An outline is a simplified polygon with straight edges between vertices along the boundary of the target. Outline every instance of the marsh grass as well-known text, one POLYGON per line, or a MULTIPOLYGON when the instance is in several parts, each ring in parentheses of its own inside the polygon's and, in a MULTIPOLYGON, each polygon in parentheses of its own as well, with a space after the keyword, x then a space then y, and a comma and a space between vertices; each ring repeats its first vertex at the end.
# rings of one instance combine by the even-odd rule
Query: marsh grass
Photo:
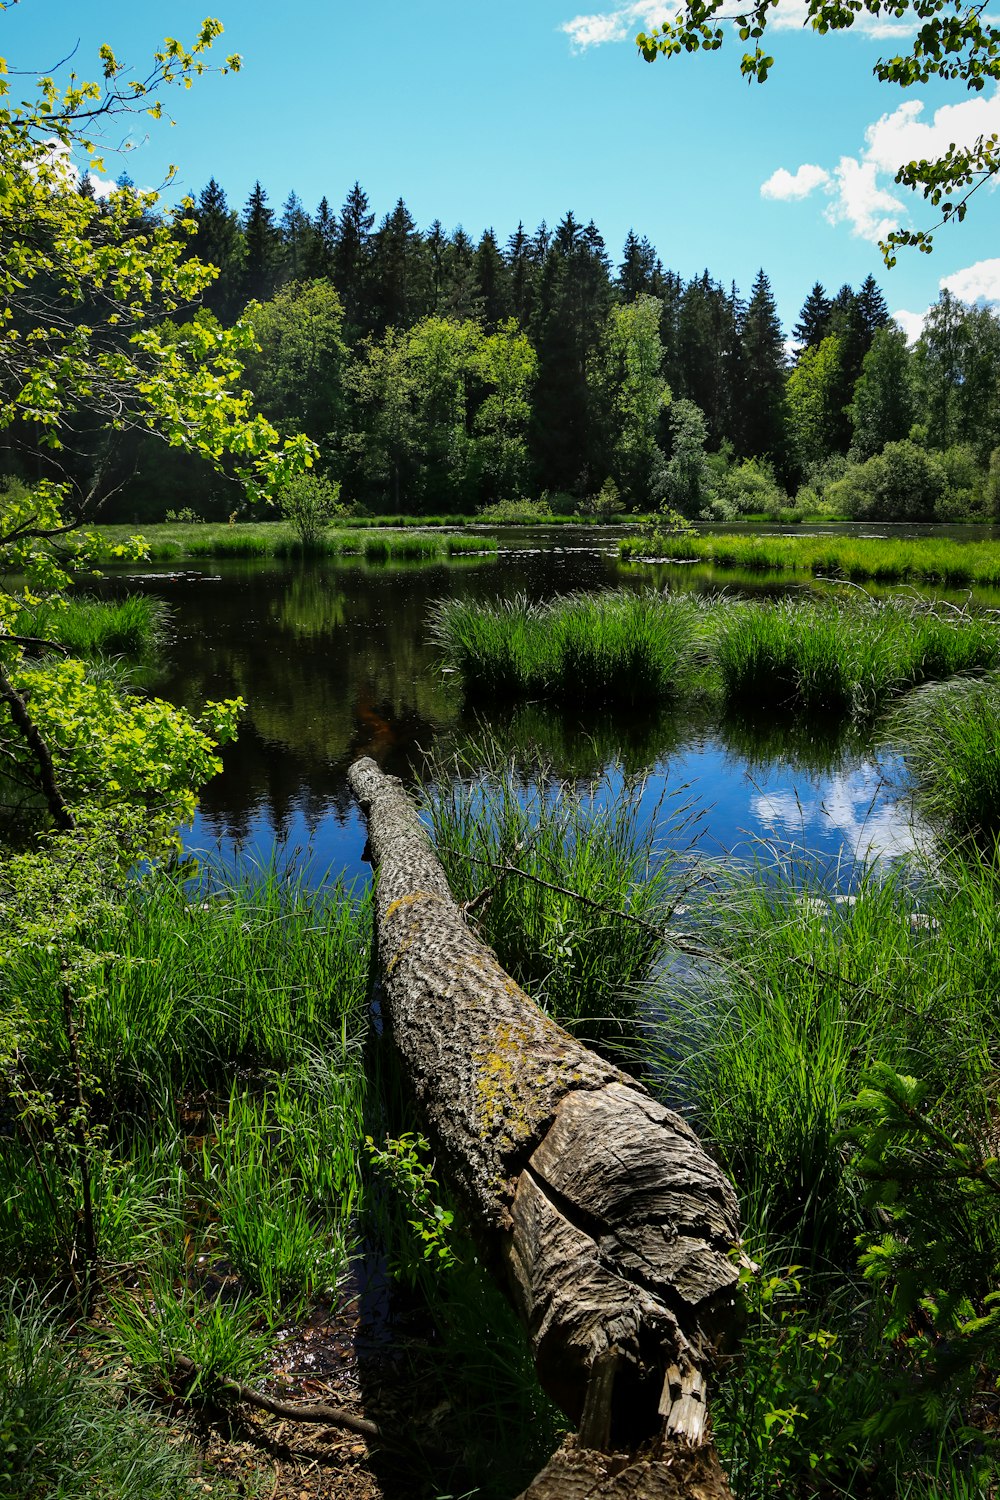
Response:
POLYGON ((973 838, 989 845, 1000 833, 1000 683, 992 676, 931 685, 904 701, 883 727, 882 739, 902 758, 918 809, 933 826, 954 840, 973 838))
MULTIPOLYGON (((805 863, 721 875, 701 903, 692 898, 685 918, 696 952, 660 971, 661 998, 644 1026, 648 1072, 665 1102, 681 1108, 739 1187, 748 1252, 761 1268, 747 1283, 749 1322, 744 1344, 719 1392, 715 1430, 737 1494, 755 1500, 778 1492, 884 1496, 989 1495, 996 1455, 974 1424, 988 1418, 990 1396, 973 1366, 948 1379, 943 1355, 948 1340, 917 1321, 894 1322, 893 1301, 862 1276, 858 1244, 882 1249, 896 1222, 893 1208, 873 1210, 869 1195, 893 1204, 891 1173, 881 1185, 858 1166, 867 1129, 859 1129, 854 1101, 881 1065, 927 1085, 929 1110, 941 1140, 956 1139, 973 1162, 995 1151, 995 1081, 1000 1054, 995 998, 1000 980, 997 855, 970 850, 944 863, 870 867, 840 893, 820 884, 805 863)), ((1000 1248, 995 1212, 975 1217, 953 1174, 936 1182, 914 1139, 909 1146, 912 1178, 897 1200, 912 1219, 923 1202, 937 1285, 966 1300, 967 1316, 987 1307, 1000 1248)), ((927 1266, 914 1270, 913 1296, 927 1290, 927 1266)), ((937 1319, 935 1296, 928 1294, 920 1318, 937 1319)))
POLYGON ((522 595, 486 604, 460 599, 447 599, 434 606, 429 631, 448 667, 459 673, 468 699, 537 697, 585 708, 611 703, 650 704, 678 695, 690 681, 704 619, 698 602, 681 596, 666 600, 657 594, 610 591, 599 594, 574 594, 535 604, 522 595))
POLYGON ((989 541, 961 542, 937 537, 901 540, 885 537, 703 535, 625 537, 618 546, 623 559, 703 560, 720 569, 736 569, 748 573, 800 572, 851 580, 889 583, 930 582, 957 588, 970 585, 996 586, 1000 580, 1000 543, 989 541))
POLYGON ((61 607, 45 602, 20 609, 12 627, 12 633, 58 643, 75 654, 86 657, 121 655, 132 660, 150 658, 163 642, 168 611, 164 602, 144 596, 132 595, 119 600, 103 600, 74 595, 61 607))
POLYGON ((651 592, 564 596, 544 604, 532 604, 522 596, 490 603, 445 599, 433 608, 429 629, 446 668, 458 673, 468 701, 535 699, 578 707, 656 705, 685 694, 711 694, 728 710, 780 710, 862 721, 875 715, 889 699, 927 680, 996 665, 1000 659, 1000 627, 993 615, 896 596, 881 602, 862 592, 846 598, 743 601, 717 597, 704 602, 651 592))
POLYGON ((119 525, 98 528, 98 533, 111 545, 139 531, 146 541, 151 561, 172 561, 215 558, 224 559, 361 556, 373 562, 400 560, 440 562, 451 556, 498 551, 495 537, 429 530, 423 531, 405 524, 383 528, 373 523, 333 526, 305 548, 291 524, 279 521, 237 523, 231 526, 219 523, 186 524, 174 523, 133 528, 119 525))
POLYGON ((657 845, 662 821, 675 822, 668 809, 643 807, 643 785, 612 771, 600 782, 587 787, 523 779, 488 746, 477 761, 439 771, 427 810, 435 843, 458 902, 481 898, 475 920, 505 969, 544 1007, 584 1039, 606 1047, 622 1042, 636 1013, 637 991, 663 949, 670 908, 683 884, 680 858, 669 858, 657 845))
MULTIPOLYGON (((67 1500, 132 1500, 142 1495, 164 1500, 196 1500, 206 1492, 195 1452, 157 1428, 147 1414, 121 1397, 111 1376, 95 1367, 55 1312, 45 1309, 36 1295, 8 1299, 0 1315, 0 1491, 7 1500, 38 1500, 45 1495, 67 1500)), ((213 1492, 223 1497, 238 1493, 222 1475, 214 1475, 213 1492)))

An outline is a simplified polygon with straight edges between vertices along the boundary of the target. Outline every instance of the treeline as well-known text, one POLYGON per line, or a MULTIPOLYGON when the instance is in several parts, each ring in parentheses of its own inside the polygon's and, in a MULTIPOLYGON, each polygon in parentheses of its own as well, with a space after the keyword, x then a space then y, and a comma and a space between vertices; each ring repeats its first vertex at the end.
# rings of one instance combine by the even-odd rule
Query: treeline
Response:
MULTIPOLYGON (((195 318, 250 322, 260 349, 248 357, 245 380, 262 410, 282 432, 305 431, 320 445, 322 470, 341 483, 343 499, 374 511, 459 511, 544 492, 578 501, 601 491, 626 508, 645 510, 664 504, 690 516, 836 511, 873 519, 992 515, 1000 509, 1000 324, 988 309, 967 308, 944 292, 914 349, 890 318, 883 293, 870 275, 858 289, 812 287, 787 344, 767 276, 761 269, 747 298, 704 273, 687 281, 666 268, 650 242, 630 232, 616 267, 596 226, 568 213, 555 229, 518 227, 503 245, 489 229, 475 242, 461 229, 420 231, 402 199, 379 223, 358 183, 337 213, 325 197, 311 216, 293 193, 277 213, 258 182, 240 214, 213 179, 192 206, 186 251, 219 268, 195 318)), ((233 493, 205 468, 139 442, 129 457, 136 472, 114 504, 123 519, 153 519, 179 501, 208 516, 233 507, 233 493)))

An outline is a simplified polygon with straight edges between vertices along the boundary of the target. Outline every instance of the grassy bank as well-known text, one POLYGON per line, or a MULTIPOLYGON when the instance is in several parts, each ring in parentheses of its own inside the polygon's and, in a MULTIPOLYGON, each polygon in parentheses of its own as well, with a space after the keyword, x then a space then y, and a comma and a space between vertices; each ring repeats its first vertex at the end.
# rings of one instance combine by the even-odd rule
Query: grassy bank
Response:
POLYGON ((715 1416, 737 1495, 988 1496, 997 1476, 994 1432, 1000 1323, 990 1312, 1000 1251, 1000 1178, 995 1159, 995 1072, 1000 1056, 996 1011, 998 870, 994 853, 931 870, 869 871, 842 897, 810 885, 807 871, 725 881, 686 923, 696 926, 699 958, 664 971, 659 1017, 648 1033, 664 1098, 685 1111, 731 1172, 741 1194, 749 1252, 762 1268, 747 1284, 750 1320, 745 1343, 724 1382, 715 1416))
POLYGON ((435 608, 430 627, 445 665, 459 674, 468 701, 537 699, 572 705, 661 703, 696 690, 717 699, 723 708, 786 709, 862 719, 914 684, 1000 663, 1000 630, 991 616, 895 598, 880 602, 862 596, 818 602, 804 599, 747 602, 723 599, 697 602, 685 595, 612 592, 568 597, 537 605, 522 598, 485 603, 446 599, 435 608))
MULTIPOLYGON (((97 534, 111 546, 138 532, 145 538, 151 562, 217 558, 289 558, 303 555, 303 546, 291 525, 282 521, 233 524, 212 524, 167 523, 140 528, 117 525, 94 528, 97 534)), ((397 559, 442 561, 452 556, 497 551, 497 541, 489 535, 427 532, 405 527, 394 530, 350 526, 332 529, 308 549, 308 555, 316 557, 362 556, 375 563, 397 559)))
POLYGON ((900 540, 882 537, 698 535, 629 536, 619 543, 620 556, 628 561, 646 559, 708 562, 719 569, 736 569, 749 573, 796 572, 847 579, 853 581, 937 583, 951 587, 978 585, 995 587, 1000 581, 1000 543, 991 541, 961 542, 939 538, 900 540))

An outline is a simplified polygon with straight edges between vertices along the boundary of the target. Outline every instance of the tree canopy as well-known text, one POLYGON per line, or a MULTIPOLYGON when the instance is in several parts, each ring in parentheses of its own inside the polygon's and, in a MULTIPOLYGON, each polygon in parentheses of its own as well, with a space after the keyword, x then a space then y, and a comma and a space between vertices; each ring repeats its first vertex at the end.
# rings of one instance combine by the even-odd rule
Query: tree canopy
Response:
MULTIPOLYGON (((988 80, 1000 80, 1000 29, 986 13, 985 4, 965 4, 963 0, 806 0, 804 24, 821 34, 849 29, 866 16, 913 24, 911 48, 877 61, 872 72, 879 81, 906 87, 935 78, 981 92, 988 80)), ((764 83, 775 63, 764 47, 767 28, 779 0, 758 0, 751 6, 730 10, 724 0, 685 0, 675 19, 636 37, 639 52, 648 62, 686 52, 720 49, 728 22, 743 44, 753 44, 741 57, 741 71, 746 78, 764 83)), ((942 156, 901 163, 895 181, 919 193, 941 213, 940 224, 964 220, 971 195, 1000 171, 1000 139, 993 133, 965 146, 953 143, 942 156)), ((933 229, 912 231, 896 229, 880 245, 887 265, 894 265, 897 247, 914 246, 927 253, 933 246, 933 229)))
MULTIPOLYGON (((191 809, 191 788, 214 769, 212 741, 232 732, 233 706, 217 705, 202 724, 177 710, 111 694, 107 686, 90 681, 79 663, 53 662, 42 643, 16 633, 20 611, 46 594, 57 599, 75 565, 95 559, 99 544, 78 529, 94 513, 108 484, 115 444, 125 432, 156 433, 168 444, 230 465, 247 489, 268 493, 312 461, 312 445, 304 435, 279 436, 238 382, 253 331, 241 322, 225 328, 194 310, 195 301, 218 273, 185 252, 194 225, 187 203, 164 213, 154 192, 139 192, 125 181, 105 198, 90 191, 90 174, 107 170, 97 148, 102 127, 121 114, 163 115, 160 91, 171 85, 187 85, 207 68, 206 54, 223 28, 207 19, 191 47, 168 37, 144 74, 131 70, 103 45, 97 80, 37 78, 32 96, 15 102, 8 63, 0 57, 0 422, 33 461, 37 479, 28 487, 14 481, 0 491, 0 569, 23 577, 22 587, 0 589, 0 700, 8 711, 0 723, 0 749, 7 771, 41 792, 57 824, 72 825, 71 801, 135 799, 176 818, 191 809), (113 725, 95 759, 91 730, 101 720, 113 725)), ((236 56, 226 59, 223 72, 240 66, 236 56)))

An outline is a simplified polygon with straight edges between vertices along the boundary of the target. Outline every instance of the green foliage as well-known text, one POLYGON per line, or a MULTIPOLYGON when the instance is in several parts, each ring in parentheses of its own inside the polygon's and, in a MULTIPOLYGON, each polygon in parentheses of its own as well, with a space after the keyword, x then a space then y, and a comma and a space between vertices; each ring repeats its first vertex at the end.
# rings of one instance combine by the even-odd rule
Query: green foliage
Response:
POLYGON ((880 453, 847 471, 844 478, 831 487, 830 497, 839 510, 852 519, 867 520, 930 520, 945 489, 946 477, 940 462, 923 448, 908 440, 887 444, 880 453))
MULTIPOLYGON (((164 1500, 197 1500, 206 1491, 196 1454, 155 1429, 148 1416, 121 1395, 111 1374, 95 1369, 85 1350, 74 1342, 57 1314, 44 1309, 39 1299, 29 1295, 22 1299, 8 1298, 0 1316, 0 1489, 7 1500, 38 1500, 42 1496, 59 1496, 61 1500, 127 1500, 142 1493, 164 1500)), ((222 1497, 235 1493, 221 1475, 212 1474, 212 1489, 222 1497)))
POLYGON ((703 412, 693 401, 677 400, 670 407, 671 455, 664 472, 663 489, 666 504, 689 517, 697 517, 708 507, 712 494, 711 470, 705 452, 707 429, 703 412))
POLYGON ((788 508, 788 497, 777 482, 771 465, 764 459, 747 458, 727 468, 715 477, 716 492, 724 507, 736 516, 781 514, 788 508))
POLYGON ((279 491, 278 503, 282 515, 295 529, 303 548, 314 548, 328 528, 336 522, 345 520, 349 514, 348 507, 340 503, 340 484, 312 474, 304 474, 293 479, 279 491))
POLYGON ((587 497, 581 502, 579 508, 581 514, 602 524, 610 522, 625 509, 617 484, 612 478, 607 478, 598 493, 587 497))
POLYGON ((384 1240, 391 1247, 390 1274, 412 1287, 427 1270, 436 1273, 449 1271, 457 1262, 453 1241, 454 1213, 439 1201, 440 1192, 433 1174, 433 1162, 428 1160, 429 1142, 421 1134, 406 1132, 379 1145, 369 1135, 365 1139, 371 1167, 407 1228, 383 1223, 384 1240))
POLYGON ((549 502, 543 498, 533 500, 500 500, 480 508, 477 514, 477 519, 482 522, 501 526, 531 524, 549 524, 552 520, 552 511, 549 502))
POLYGON ((994 677, 930 686, 901 705, 884 728, 884 736, 902 756, 918 808, 931 824, 954 839, 990 839, 1000 832, 1000 690, 994 677))

